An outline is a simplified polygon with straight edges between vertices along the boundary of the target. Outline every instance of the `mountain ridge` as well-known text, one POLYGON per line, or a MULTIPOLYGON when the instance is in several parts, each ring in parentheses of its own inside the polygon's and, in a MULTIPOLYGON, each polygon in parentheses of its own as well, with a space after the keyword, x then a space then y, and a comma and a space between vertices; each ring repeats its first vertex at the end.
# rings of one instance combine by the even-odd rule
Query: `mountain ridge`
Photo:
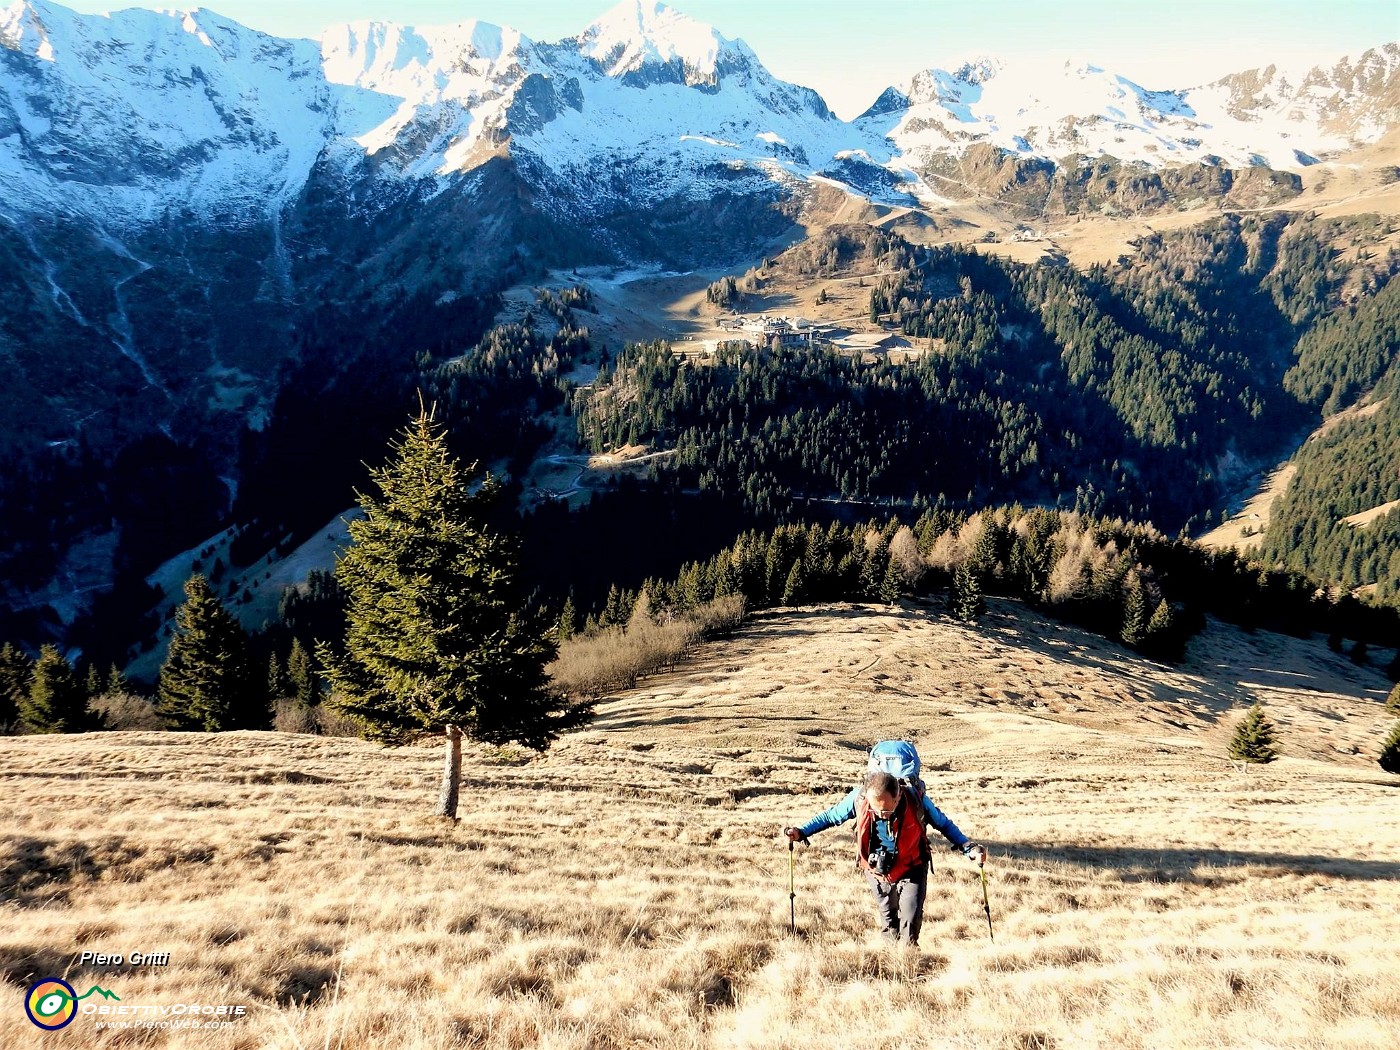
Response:
MULTIPOLYGON (((661 155, 704 182, 704 168, 739 164, 786 190, 854 157, 873 170, 853 184, 858 192, 904 204, 937 202, 921 171, 932 155, 960 155, 985 142, 1013 157, 1056 161, 1107 156, 1155 167, 1180 162, 1301 169, 1322 156, 1373 139, 1400 120, 1400 45, 1386 44, 1291 79, 1271 65, 1193 88, 1149 89, 1126 76, 1086 62, 1014 64, 978 55, 952 70, 922 70, 905 88, 891 87, 853 122, 837 119, 817 91, 775 78, 748 45, 652 0, 623 0, 575 36, 547 44, 484 21, 418 28, 385 21, 331 26, 318 42, 270 37, 204 9, 191 13, 130 10, 107 16, 83 16, 48 0, 21 0, 0 14, 0 40, 12 57, 0 72, 0 144, 0 162, 31 207, 58 206, 149 223, 161 215, 153 200, 180 199, 207 212, 254 197, 291 202, 328 157, 371 161, 390 148, 406 162, 392 166, 409 181, 462 177, 498 148, 530 154, 528 176, 547 197, 573 168, 598 168, 609 151, 652 162, 661 155), (87 134, 112 141, 112 149, 83 165, 79 116, 87 134), (123 176, 118 185, 99 185, 103 161, 123 176), (159 173, 119 162, 131 155, 148 157, 159 173), (613 132, 594 145, 588 139, 604 126, 613 132), (129 59, 139 49, 142 73, 129 59)), ((606 191, 592 202, 574 182, 583 212, 608 208, 606 191)))
MULTIPOLYGON (((916 227, 932 241, 1020 238, 1019 222, 1268 207, 1298 194, 1300 179, 1255 160, 1312 168, 1323 147, 1299 138, 1280 154, 1215 152, 1203 136, 1180 167, 1149 167, 1171 153, 1121 161, 1095 155, 1096 143, 1187 134, 1184 92, 1151 91, 1111 71, 1081 64, 1059 71, 1088 104, 1086 123, 1057 124, 1051 95, 1035 142, 987 102, 1017 74, 1006 62, 982 56, 888 92, 857 121, 838 119, 815 90, 777 78, 747 45, 651 0, 625 0, 574 36, 547 43, 481 20, 420 29, 383 22, 346 23, 315 40, 269 37, 209 11, 82 16, 50 0, 25 0, 0 7, 0 294, 0 354, 11 380, 0 393, 0 446, 20 465, 0 488, 0 507, 23 507, 25 543, 0 543, 21 599, 61 577, 65 547, 101 553, 148 532, 151 547, 113 556, 124 565, 167 556, 220 526, 247 460, 239 444, 254 441, 294 374, 307 375, 307 397, 359 369, 399 378, 410 355, 474 345, 497 290, 584 265, 732 270, 842 216, 916 227), (177 476, 191 521, 146 515, 177 476), (62 493, 64 477, 104 478, 122 463, 88 506, 62 493), (1106 97, 1121 108, 1125 130, 1099 112, 1106 97), (1001 209, 995 223, 977 226, 977 209, 1001 209), (1050 141, 1068 152, 1041 157, 1050 141)), ((1299 75, 1270 68, 1218 82, 1210 97, 1239 113, 1323 115, 1333 144, 1395 122, 1397 44, 1299 75), (1359 84, 1367 106, 1335 103, 1359 84)))

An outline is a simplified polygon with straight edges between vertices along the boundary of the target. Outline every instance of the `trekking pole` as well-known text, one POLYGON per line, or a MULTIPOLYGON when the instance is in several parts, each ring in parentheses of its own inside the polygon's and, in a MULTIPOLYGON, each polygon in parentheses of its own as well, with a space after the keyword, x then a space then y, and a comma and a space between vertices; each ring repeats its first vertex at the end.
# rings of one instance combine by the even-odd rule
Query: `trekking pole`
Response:
POLYGON ((789 843, 790 895, 790 932, 796 934, 795 917, 795 843, 790 838, 789 843))
POLYGON ((984 909, 987 918, 989 933, 989 937, 994 943, 994 938, 987 886, 987 879, 985 871, 985 860, 979 864, 984 899, 984 909))

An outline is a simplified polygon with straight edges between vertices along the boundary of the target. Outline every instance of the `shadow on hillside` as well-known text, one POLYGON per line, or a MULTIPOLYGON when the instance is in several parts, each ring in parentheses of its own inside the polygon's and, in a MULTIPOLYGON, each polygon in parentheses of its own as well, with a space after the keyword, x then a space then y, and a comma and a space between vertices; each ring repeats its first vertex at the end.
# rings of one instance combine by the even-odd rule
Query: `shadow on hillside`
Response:
MULTIPOLYGON (((1252 702, 1253 696, 1246 685, 1227 669, 1223 680, 1212 680, 1186 665, 1157 664, 1126 648, 1117 649, 1107 640, 1089 637, 1082 629, 1068 625, 1062 629, 1066 637, 1060 640, 1042 636, 1017 625, 987 625, 983 633, 1009 646, 1057 662, 1096 671, 1105 676, 1106 684, 1119 683, 1124 687, 1150 692, 1151 698, 1140 701, 1184 705, 1205 722, 1214 723, 1221 717, 1252 702), (1140 671, 1143 666, 1157 667, 1188 680, 1186 687, 1175 687, 1140 671), (1077 639, 1071 632, 1082 632, 1077 639)), ((1290 688, 1299 688, 1298 681, 1287 682, 1290 688)), ((1260 681, 1251 684, 1267 685, 1272 683, 1260 681)), ((1075 688, 1070 682, 1065 688, 1075 688)))
POLYGON ((109 838, 95 843, 65 842, 36 838, 7 838, 0 845, 0 904, 25 908, 67 903, 74 884, 96 880, 109 870, 124 872, 146 852, 142 847, 127 844, 119 838, 109 838))
POLYGON ((1375 881, 1400 881, 1400 862, 1357 857, 1241 851, 1225 849, 1138 849, 1118 847, 1094 848, 1019 842, 999 844, 989 843, 989 850, 999 862, 1029 861, 1047 864, 1071 864, 1091 870, 1111 869, 1125 883, 1186 884, 1210 888, 1237 881, 1245 875, 1228 870, 1240 868, 1266 869, 1263 873, 1252 871, 1248 877, 1318 874, 1348 880, 1375 881))
POLYGON ((43 978, 54 976, 64 978, 75 984, 82 977, 100 973, 97 968, 74 966, 76 952, 58 951, 49 946, 17 945, 0 946, 0 980, 25 987, 43 978))
POLYGON ((699 725, 721 722, 752 723, 752 726, 740 725, 735 728, 771 728, 779 723, 815 722, 824 725, 829 724, 834 720, 823 716, 785 714, 779 719, 772 719, 752 711, 729 715, 712 714, 706 711, 694 715, 653 713, 639 707, 633 707, 619 712, 598 717, 590 724, 589 729, 606 731, 667 726, 699 725))
POLYGON ((764 637, 779 637, 793 635, 804 635, 808 632, 784 629, 775 625, 783 621, 805 622, 815 620, 850 619, 866 619, 875 614, 897 615, 902 612, 906 615, 915 610, 873 605, 854 605, 842 608, 824 606, 815 608, 805 607, 782 607, 758 610, 749 616, 749 627, 762 627, 764 637))

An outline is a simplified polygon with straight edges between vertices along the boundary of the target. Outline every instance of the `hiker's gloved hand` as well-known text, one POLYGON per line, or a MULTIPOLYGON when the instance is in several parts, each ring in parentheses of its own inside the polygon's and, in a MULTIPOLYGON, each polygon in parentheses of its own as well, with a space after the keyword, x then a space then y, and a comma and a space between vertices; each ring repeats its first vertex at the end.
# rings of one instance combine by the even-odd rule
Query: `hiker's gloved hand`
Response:
POLYGON ((987 853, 986 847, 978 843, 969 841, 962 846, 963 855, 969 859, 972 863, 980 867, 985 864, 987 853))
POLYGON ((807 837, 799 828, 793 827, 787 827, 783 829, 783 833, 790 842, 807 842, 807 837))

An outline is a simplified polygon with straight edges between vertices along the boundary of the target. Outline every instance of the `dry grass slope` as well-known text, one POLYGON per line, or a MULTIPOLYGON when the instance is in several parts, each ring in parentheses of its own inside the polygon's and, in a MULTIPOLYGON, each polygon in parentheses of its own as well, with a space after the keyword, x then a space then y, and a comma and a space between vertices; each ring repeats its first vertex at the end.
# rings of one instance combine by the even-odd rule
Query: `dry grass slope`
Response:
POLYGON ((996 601, 976 631, 921 609, 835 608, 766 614, 730 641, 702 646, 697 661, 607 701, 596 724, 537 759, 482 748, 469 752, 461 823, 433 822, 437 748, 381 749, 361 741, 264 733, 197 735, 135 733, 0 740, 1 975, 8 984, 0 1048, 49 1046, 659 1048, 912 1047, 1391 1048, 1400 1025, 1400 780, 1380 772, 1370 754, 1385 724, 1382 680, 1311 643, 1212 626, 1180 669, 1152 666, 1101 640, 996 601), (920 743, 933 795, 965 830, 989 844, 996 943, 988 943, 976 872, 955 856, 936 859, 921 953, 901 953, 871 940, 872 906, 851 867, 848 835, 832 830, 797 855, 798 937, 787 934, 787 858, 775 830, 832 802, 849 786, 872 739, 898 733, 920 743), (60 1035, 40 1036, 20 1011, 21 988, 48 974, 114 989, 125 1003, 245 1002, 249 1014, 224 1031, 97 1030, 83 1017, 60 1035), (1222 756, 1234 717, 1261 694, 1282 731, 1283 760, 1242 776, 1222 756), (110 970, 76 965, 79 951, 170 951, 168 968, 110 970))

